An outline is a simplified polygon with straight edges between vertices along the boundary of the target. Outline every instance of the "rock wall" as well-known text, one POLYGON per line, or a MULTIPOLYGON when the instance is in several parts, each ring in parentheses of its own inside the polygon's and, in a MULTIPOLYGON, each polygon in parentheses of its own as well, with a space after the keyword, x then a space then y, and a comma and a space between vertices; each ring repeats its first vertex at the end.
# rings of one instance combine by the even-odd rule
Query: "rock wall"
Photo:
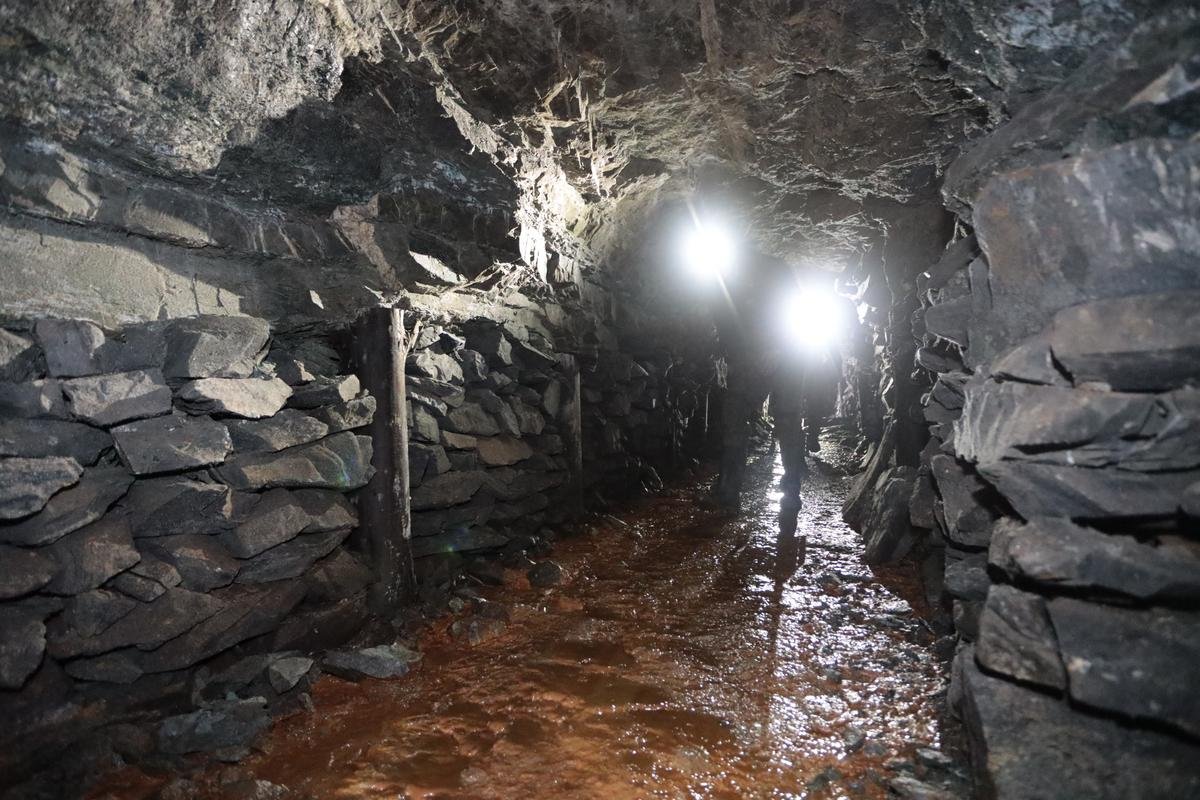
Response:
POLYGON ((1193 8, 1148 21, 1121 46, 1098 53, 1060 85, 968 150, 949 171, 945 192, 950 202, 969 204, 963 215, 974 234, 959 238, 922 277, 923 304, 916 329, 923 341, 915 362, 937 378, 923 408, 932 435, 914 477, 909 520, 945 553, 944 581, 960 645, 953 666, 950 705, 966 724, 978 789, 983 797, 1184 797, 1200 792, 1200 694, 1189 678, 1200 655, 1200 545, 1195 538, 1200 492, 1200 193, 1196 82, 1182 77, 1194 68, 1199 18, 1193 8))
MULTIPOLYGON (((208 315, 104 330, 90 321, 44 318, 0 331, 0 625, 0 706, 9 722, 4 747, 6 781, 18 778, 23 761, 96 728, 151 708, 183 710, 204 690, 207 674, 191 668, 233 652, 274 652, 328 646, 353 634, 364 618, 363 590, 371 579, 370 569, 342 546, 358 520, 354 504, 347 496, 372 476, 370 438, 354 433, 375 414, 375 398, 360 392, 357 377, 318 374, 317 362, 273 347, 268 322, 252 317, 208 315), (356 608, 331 631, 315 623, 337 604, 356 608)), ((278 683, 279 695, 293 692, 304 672, 278 683)))

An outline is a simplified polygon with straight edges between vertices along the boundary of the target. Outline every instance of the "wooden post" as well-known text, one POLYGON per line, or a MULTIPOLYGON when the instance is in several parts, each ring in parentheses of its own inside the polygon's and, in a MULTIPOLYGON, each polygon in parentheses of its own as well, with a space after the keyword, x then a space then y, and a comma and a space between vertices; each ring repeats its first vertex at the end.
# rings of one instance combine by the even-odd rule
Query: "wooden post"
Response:
POLYGON ((581 518, 584 510, 583 495, 583 453, 581 379, 578 363, 574 357, 569 355, 559 355, 560 366, 563 370, 567 389, 561 412, 562 428, 569 469, 569 480, 565 497, 574 518, 581 518))
POLYGON ((369 597, 371 610, 378 615, 391 615, 416 594, 412 559, 407 433, 405 366, 409 344, 403 326, 403 312, 397 309, 378 308, 372 310, 355 324, 351 335, 354 366, 363 385, 377 399, 378 409, 370 430, 373 446, 372 463, 377 473, 359 495, 360 525, 358 535, 359 543, 369 554, 376 578, 369 597))

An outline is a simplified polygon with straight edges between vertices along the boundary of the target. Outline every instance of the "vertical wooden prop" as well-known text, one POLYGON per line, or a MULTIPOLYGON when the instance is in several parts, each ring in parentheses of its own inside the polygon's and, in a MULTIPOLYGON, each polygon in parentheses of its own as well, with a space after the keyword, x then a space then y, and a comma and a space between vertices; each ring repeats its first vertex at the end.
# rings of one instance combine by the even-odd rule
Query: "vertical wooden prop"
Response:
POLYGON ((402 310, 377 307, 355 323, 353 331, 354 361, 360 379, 379 404, 370 432, 373 444, 372 463, 377 473, 360 494, 360 543, 369 553, 377 579, 370 591, 370 608, 377 615, 391 615, 416 593, 411 548, 411 522, 409 488, 405 364, 411 342, 404 332, 402 310))
POLYGON ((559 355, 560 364, 566 380, 567 394, 561 411, 566 452, 569 465, 569 481, 566 494, 566 499, 573 517, 577 519, 582 516, 584 506, 583 499, 583 452, 581 384, 580 371, 576 359, 569 355, 559 355))

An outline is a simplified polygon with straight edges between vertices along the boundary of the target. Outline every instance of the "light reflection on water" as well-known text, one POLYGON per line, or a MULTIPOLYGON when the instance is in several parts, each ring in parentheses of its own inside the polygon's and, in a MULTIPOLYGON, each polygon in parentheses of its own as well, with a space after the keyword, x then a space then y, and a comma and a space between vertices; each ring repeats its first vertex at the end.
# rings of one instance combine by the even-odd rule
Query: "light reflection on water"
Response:
MULTIPOLYGON (((936 738, 939 673, 908 603, 880 581, 860 559, 861 541, 840 521, 840 505, 850 479, 827 466, 815 465, 807 482, 794 541, 779 539, 779 459, 763 457, 757 462, 742 518, 722 521, 699 506, 700 486, 651 500, 594 535, 560 542, 554 554, 569 574, 566 584, 541 595, 509 585, 490 592, 491 598, 511 606, 512 620, 507 634, 470 650, 446 637, 444 623, 426 638, 422 668, 403 680, 353 685, 325 677, 315 690, 317 713, 289 718, 272 731, 265 753, 245 762, 251 773, 315 798, 884 798, 885 759, 936 738), (854 727, 886 748, 849 751, 846 733, 854 727), (841 775, 825 785, 815 777, 832 766, 841 775)), ((912 595, 914 585, 898 572, 887 581, 912 595)))

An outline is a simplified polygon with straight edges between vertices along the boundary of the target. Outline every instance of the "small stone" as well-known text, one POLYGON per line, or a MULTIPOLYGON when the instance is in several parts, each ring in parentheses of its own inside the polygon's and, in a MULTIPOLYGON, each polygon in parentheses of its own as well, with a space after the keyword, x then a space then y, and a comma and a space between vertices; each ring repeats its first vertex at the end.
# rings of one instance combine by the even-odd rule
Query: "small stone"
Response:
POLYGON ((132 420, 158 416, 169 413, 171 409, 171 392, 159 370, 151 369, 78 378, 62 382, 62 388, 68 399, 72 413, 78 418, 97 426, 108 427, 132 420))
POLYGON ((475 558, 467 563, 466 572, 484 584, 495 586, 504 585, 505 574, 503 565, 493 558, 475 558))
POLYGON ((563 574, 561 567, 555 561, 545 560, 528 569, 527 576, 531 585, 536 588, 547 588, 557 585, 562 582, 563 574))
POLYGON ((247 746, 271 724, 271 718, 263 698, 257 697, 246 700, 238 700, 163 720, 158 729, 158 745, 163 752, 175 754, 210 751, 225 748, 247 746))
POLYGON ((842 739, 848 753, 852 753, 857 751, 862 748, 866 740, 866 734, 862 729, 852 726, 845 728, 842 734, 842 739))
POLYGON ((126 424, 111 430, 122 459, 136 475, 144 475, 198 468, 222 463, 232 448, 229 432, 225 426, 207 417, 194 417, 175 414, 126 424))
POLYGON ((82 320, 41 319, 34 326, 35 335, 45 355, 47 366, 51 375, 57 377, 72 377, 90 375, 101 371, 100 351, 105 342, 104 332, 93 323, 82 320))
MULTIPOLYGON (((83 470, 73 458, 61 457, 43 458, 10 458, 0 460, 0 519, 8 520, 21 519, 42 510, 56 493, 79 482, 83 470)), ((8 538, 13 542, 22 543, 16 539, 8 538)), ((5 536, 5 532, 0 532, 0 537, 5 536)))
POLYGON ((337 676, 356 681, 366 677, 381 679, 400 677, 408 673, 413 665, 421 659, 421 654, 401 644, 397 643, 390 645, 383 645, 363 649, 335 651, 327 654, 322 662, 322 667, 328 672, 337 676))
POLYGON ((138 563, 142 556, 134 546, 127 520, 121 514, 110 514, 100 520, 68 534, 45 548, 46 552, 59 565, 55 577, 44 589, 50 594, 72 595, 98 588, 109 579, 138 563))
POLYGON ((179 389, 178 394, 182 406, 188 413, 225 415, 253 419, 260 419, 273 416, 280 411, 292 393, 291 387, 281 379, 237 378, 205 378, 186 383, 179 389))
POLYGON ((269 327, 265 320, 249 317, 206 315, 197 317, 172 320, 165 333, 167 354, 162 372, 169 378, 249 377, 263 356, 269 337, 269 327))
POLYGON ((955 796, 949 792, 919 780, 911 776, 899 776, 890 780, 891 795, 906 800, 955 800, 955 796))
POLYGON ((451 633, 454 637, 465 641, 473 647, 503 634, 507 628, 507 624, 503 620, 483 617, 473 617, 466 619, 456 620, 451 626, 451 633))
POLYGON ((314 409, 320 406, 328 406, 348 402, 359 394, 361 386, 358 378, 354 375, 332 378, 320 378, 304 385, 295 387, 293 393, 287 403, 290 407, 302 409, 314 409))
POLYGON ((267 677, 272 687, 277 693, 282 694, 291 690, 309 673, 314 664, 314 659, 302 656, 290 656, 273 661, 267 669, 267 677))

